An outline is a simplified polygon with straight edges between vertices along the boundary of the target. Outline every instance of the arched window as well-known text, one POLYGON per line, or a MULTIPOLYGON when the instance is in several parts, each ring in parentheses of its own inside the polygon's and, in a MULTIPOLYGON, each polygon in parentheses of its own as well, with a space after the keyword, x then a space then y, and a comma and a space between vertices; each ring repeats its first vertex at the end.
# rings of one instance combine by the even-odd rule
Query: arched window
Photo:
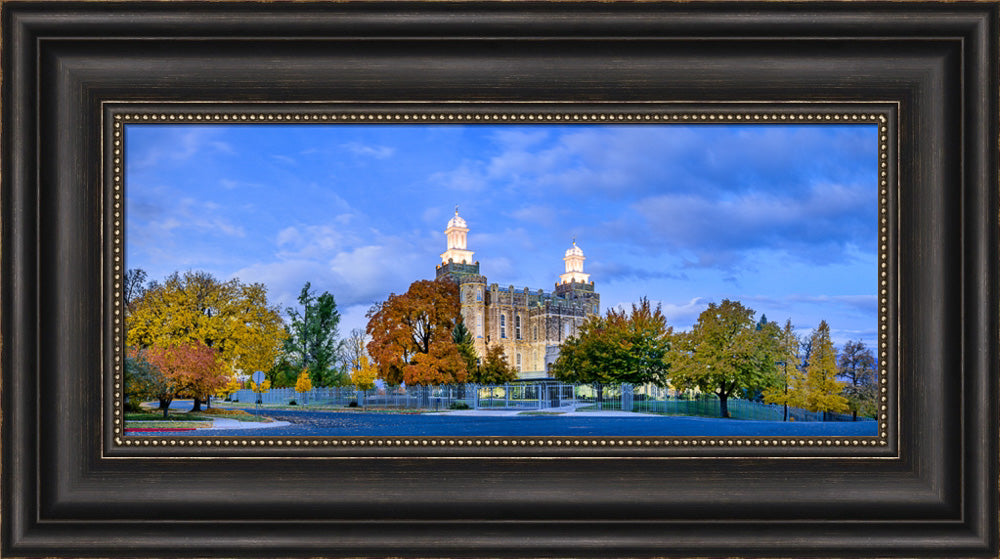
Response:
POLYGON ((479 288, 477 291, 477 296, 476 300, 478 301, 482 301, 483 296, 483 292, 482 288, 479 288))
POLYGON ((477 313, 476 329, 478 338, 483 338, 483 319, 482 310, 477 313))
POLYGON ((516 355, 516 362, 517 370, 519 373, 522 369, 522 357, 520 352, 519 351, 516 355))
POLYGON ((533 339, 537 341, 538 337, 538 328, 536 324, 534 327, 533 325, 533 339))
POLYGON ((570 322, 566 322, 564 326, 564 339, 568 339, 570 337, 571 333, 571 324, 570 322))
POLYGON ((501 313, 500 318, 500 337, 502 338, 506 338, 506 324, 505 315, 501 313))
POLYGON ((518 313, 515 318, 515 338, 519 340, 521 339, 521 317, 518 313))

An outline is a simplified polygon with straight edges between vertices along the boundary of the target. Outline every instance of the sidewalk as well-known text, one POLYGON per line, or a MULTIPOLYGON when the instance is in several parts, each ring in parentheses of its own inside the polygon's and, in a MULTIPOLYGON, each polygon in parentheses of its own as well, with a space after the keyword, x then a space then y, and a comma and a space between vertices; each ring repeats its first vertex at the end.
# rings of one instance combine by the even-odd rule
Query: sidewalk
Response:
POLYGON ((439 412, 421 414, 427 415, 471 416, 480 417, 513 417, 518 416, 527 417, 538 416, 534 414, 549 414, 554 417, 648 417, 649 414, 624 411, 595 411, 577 412, 576 408, 585 406, 590 404, 579 404, 558 407, 540 408, 494 409, 451 410, 439 412))
POLYGON ((233 419, 223 418, 213 419, 213 423, 212 427, 198 429, 198 431, 224 430, 251 429, 255 429, 277 427, 284 427, 290 425, 290 422, 284 421, 260 422, 253 422, 241 421, 233 419))

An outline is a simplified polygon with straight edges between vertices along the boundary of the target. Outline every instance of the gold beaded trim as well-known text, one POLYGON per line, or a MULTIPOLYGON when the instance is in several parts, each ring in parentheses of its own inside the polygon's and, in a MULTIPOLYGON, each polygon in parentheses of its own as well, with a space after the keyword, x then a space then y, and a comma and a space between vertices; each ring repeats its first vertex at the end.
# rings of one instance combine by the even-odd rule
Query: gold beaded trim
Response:
POLYGON ((798 113, 733 111, 692 113, 672 112, 613 113, 573 112, 552 113, 524 112, 410 112, 376 113, 346 112, 287 113, 242 111, 226 112, 167 112, 150 110, 115 113, 111 143, 113 192, 114 371, 113 416, 115 445, 129 447, 348 447, 468 447, 521 448, 563 447, 570 448, 689 447, 701 448, 724 447, 789 447, 810 448, 884 447, 888 445, 888 276, 888 217, 887 200, 889 191, 888 118, 876 112, 828 112, 798 113), (288 439, 272 438, 162 438, 147 436, 124 438, 122 374, 122 293, 121 210, 123 154, 122 138, 123 124, 220 123, 256 123, 260 122, 279 123, 436 123, 459 122, 524 123, 749 123, 873 123, 878 125, 879 203, 879 280, 879 361, 878 380, 880 399, 878 420, 879 432, 875 437, 821 438, 773 437, 707 438, 690 437, 581 439, 541 438, 395 438, 381 439, 361 438, 288 439))
POLYGON ((216 438, 200 439, 187 437, 170 439, 147 437, 143 436, 129 439, 116 438, 116 443, 126 446, 257 447, 366 447, 405 447, 412 446, 435 447, 563 447, 780 447, 817 447, 884 446, 886 443, 874 437, 808 439, 800 438, 730 438, 708 439, 691 438, 631 439, 620 438, 614 439, 496 439, 484 438, 462 439, 454 438, 388 439, 344 438, 328 439, 286 439, 266 438, 252 439, 248 438, 230 439, 216 438))

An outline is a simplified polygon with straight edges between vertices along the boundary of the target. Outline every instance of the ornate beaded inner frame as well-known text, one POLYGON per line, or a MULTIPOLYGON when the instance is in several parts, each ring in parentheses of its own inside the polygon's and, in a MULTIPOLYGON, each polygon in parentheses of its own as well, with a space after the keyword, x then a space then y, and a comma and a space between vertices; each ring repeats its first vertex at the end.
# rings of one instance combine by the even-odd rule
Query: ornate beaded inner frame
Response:
POLYGON ((189 448, 236 456, 246 454, 332 456, 354 455, 385 456, 423 452, 442 457, 463 455, 465 450, 503 455, 587 457, 614 454, 649 457, 712 456, 847 456, 888 458, 896 455, 898 426, 896 344, 891 320, 897 275, 892 268, 896 252, 893 245, 898 185, 896 177, 897 107, 893 104, 728 104, 719 106, 690 104, 641 104, 608 106, 579 104, 494 105, 393 105, 362 108, 338 104, 181 105, 166 103, 134 104, 109 102, 104 105, 104 152, 107 206, 104 217, 112 223, 114 284, 124 283, 123 234, 129 219, 125 206, 125 168, 129 161, 124 138, 129 125, 170 125, 343 124, 374 126, 389 124, 513 124, 525 127, 541 124, 724 125, 869 124, 877 131, 877 153, 871 154, 878 181, 870 187, 877 192, 878 265, 871 268, 872 283, 877 285, 878 316, 877 335, 876 421, 875 436, 743 435, 637 436, 626 433, 613 436, 499 436, 495 435, 457 436, 358 435, 346 436, 281 436, 259 431, 252 436, 214 435, 209 431, 181 436, 156 431, 125 434, 123 375, 126 341, 122 335, 124 310, 123 289, 114 291, 114 371, 106 383, 112 390, 105 408, 109 448, 129 455, 158 454, 184 455, 189 448))

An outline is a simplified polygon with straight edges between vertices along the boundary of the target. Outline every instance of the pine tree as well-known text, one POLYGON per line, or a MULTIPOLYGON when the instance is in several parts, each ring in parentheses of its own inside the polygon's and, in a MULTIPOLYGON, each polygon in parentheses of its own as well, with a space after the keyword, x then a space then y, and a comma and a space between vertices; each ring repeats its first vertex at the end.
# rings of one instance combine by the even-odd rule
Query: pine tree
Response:
POLYGON ((478 367, 478 357, 474 345, 474 341, 471 333, 465 325, 463 320, 459 319, 455 326, 452 333, 452 337, 460 355, 466 364, 466 370, 471 375, 478 367))

